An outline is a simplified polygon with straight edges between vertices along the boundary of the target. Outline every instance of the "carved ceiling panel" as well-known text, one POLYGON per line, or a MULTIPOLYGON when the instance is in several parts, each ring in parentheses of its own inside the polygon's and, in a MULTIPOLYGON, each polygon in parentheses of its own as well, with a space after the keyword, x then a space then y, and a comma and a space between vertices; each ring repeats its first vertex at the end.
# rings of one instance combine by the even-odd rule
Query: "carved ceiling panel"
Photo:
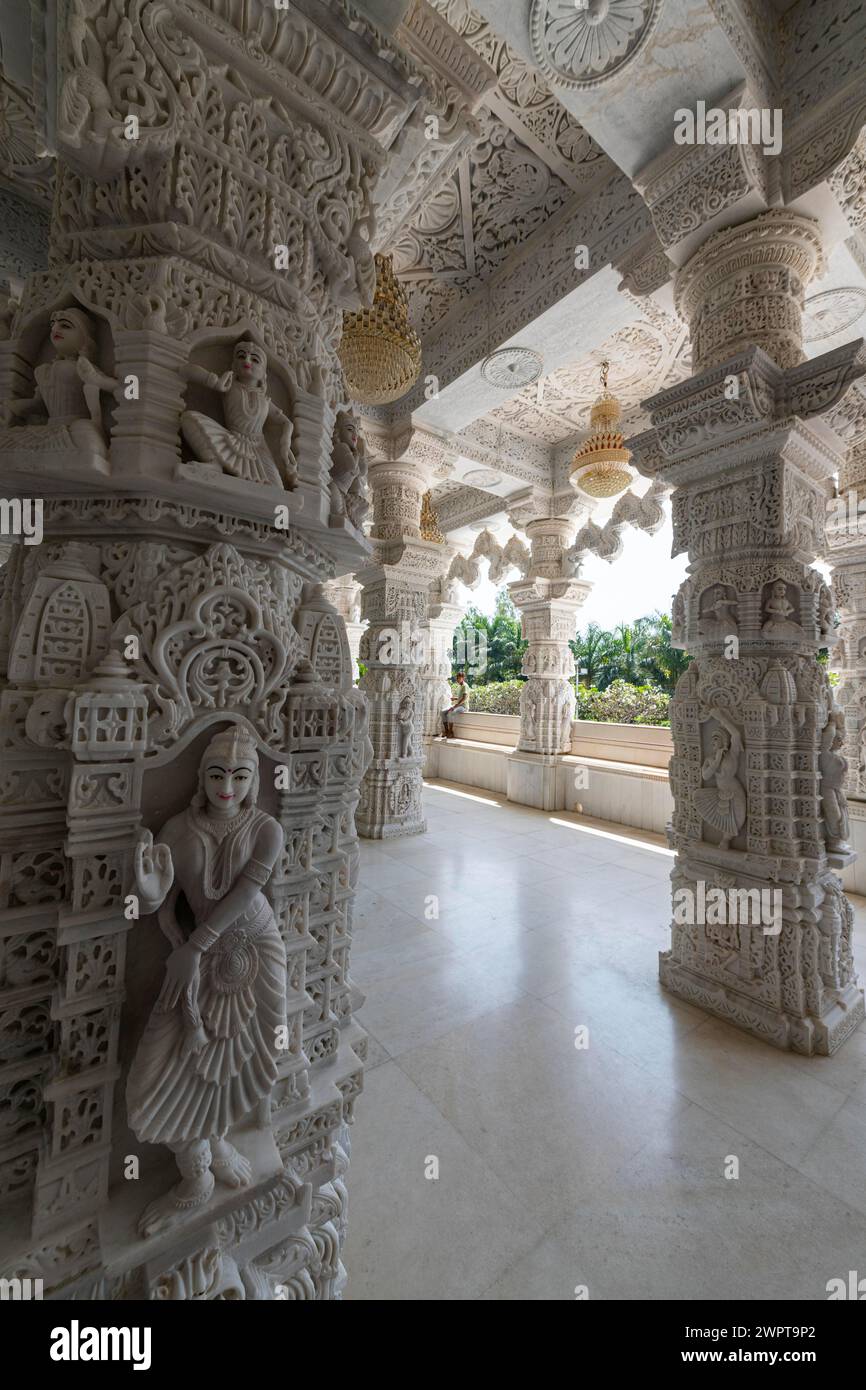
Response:
POLYGON ((517 54, 465 0, 430 0, 433 6, 498 75, 498 86, 487 102, 514 132, 543 155, 549 167, 577 192, 610 167, 609 159, 573 116, 563 107, 540 72, 517 54))
POLYGON ((409 291, 412 322, 423 338, 559 209, 614 170, 610 160, 557 99, 540 73, 512 50, 464 0, 431 0, 432 7, 496 75, 497 83, 477 113, 481 134, 474 144, 459 148, 451 158, 438 162, 430 155, 431 176, 423 200, 407 219, 390 208, 384 226, 397 271, 409 291))
POLYGON ((672 385, 690 375, 690 352, 687 329, 679 320, 662 312, 649 300, 642 302, 647 317, 621 329, 600 346, 573 363, 560 368, 535 385, 526 388, 486 418, 503 422, 536 440, 554 445, 588 429, 590 409, 599 392, 599 374, 602 360, 610 361, 610 386, 623 407, 623 430, 627 435, 646 427, 647 420, 639 403, 666 386, 672 385))
POLYGON ((445 182, 424 203, 392 247, 395 269, 409 290, 413 323, 423 337, 459 299, 478 287, 508 256, 574 196, 571 189, 499 119, 491 114, 483 118, 484 135, 445 182))

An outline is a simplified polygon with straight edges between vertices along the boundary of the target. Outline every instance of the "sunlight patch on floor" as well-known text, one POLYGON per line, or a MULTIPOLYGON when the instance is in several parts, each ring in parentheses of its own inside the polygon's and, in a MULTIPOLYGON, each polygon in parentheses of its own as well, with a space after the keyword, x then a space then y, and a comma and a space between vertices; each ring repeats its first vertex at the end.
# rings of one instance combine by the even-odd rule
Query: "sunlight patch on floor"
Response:
POLYGON ((429 790, 440 792, 477 802, 500 809, 501 805, 498 801, 475 794, 459 791, 452 787, 444 786, 439 783, 429 783, 425 782, 424 786, 429 790))
POLYGON ((595 836, 613 842, 673 857, 674 851, 664 846, 656 845, 635 837, 620 835, 597 827, 582 825, 553 816, 548 818, 551 824, 568 828, 590 836, 595 836))

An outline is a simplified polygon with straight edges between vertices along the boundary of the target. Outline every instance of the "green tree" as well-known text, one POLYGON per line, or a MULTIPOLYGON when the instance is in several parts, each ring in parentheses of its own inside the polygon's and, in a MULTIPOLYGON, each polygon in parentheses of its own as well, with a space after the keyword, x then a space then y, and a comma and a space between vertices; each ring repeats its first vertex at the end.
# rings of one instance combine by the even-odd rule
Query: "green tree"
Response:
POLYGON ((615 678, 624 680, 631 684, 642 684, 646 680, 648 664, 649 619, 641 618, 630 624, 624 623, 618 624, 611 635, 612 639, 611 664, 615 669, 615 678))
POLYGON ((520 678, 523 655, 527 645, 521 636, 519 616, 506 590, 502 588, 497 595, 495 611, 492 617, 487 617, 474 608, 470 608, 457 627, 454 643, 455 666, 465 669, 468 684, 484 684, 520 678))
POLYGON ((648 625, 647 630, 646 653, 651 679, 670 693, 674 691, 677 682, 691 661, 691 655, 672 646, 672 621, 670 615, 657 611, 646 620, 648 625))
POLYGON ((595 623, 590 623, 583 635, 579 634, 569 644, 575 659, 578 683, 588 687, 595 686, 602 689, 612 678, 610 671, 611 651, 612 647, 611 634, 595 623))

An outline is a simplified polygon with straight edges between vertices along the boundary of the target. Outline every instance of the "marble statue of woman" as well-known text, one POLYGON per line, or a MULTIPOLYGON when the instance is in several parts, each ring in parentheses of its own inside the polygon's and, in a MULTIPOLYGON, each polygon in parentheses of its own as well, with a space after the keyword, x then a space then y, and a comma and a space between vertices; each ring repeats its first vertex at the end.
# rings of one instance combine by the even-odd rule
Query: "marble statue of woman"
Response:
POLYGON ((396 714, 399 750, 397 755, 401 760, 413 756, 413 741, 415 710, 414 699, 410 696, 404 696, 399 703, 396 714))
POLYGON ((739 833, 746 821, 747 805, 745 789, 738 777, 739 760, 743 749, 742 733, 736 724, 726 716, 720 708, 715 707, 711 712, 721 727, 713 731, 711 742, 712 752, 702 763, 702 777, 715 785, 695 792, 695 805, 703 820, 720 831, 722 836, 720 847, 728 850, 732 838, 739 833))
POLYGON ((850 831, 847 803, 844 791, 844 784, 848 766, 847 760, 839 751, 844 743, 844 714, 839 706, 833 706, 821 735, 821 750, 819 756, 819 768, 821 775, 821 809, 825 827, 828 851, 847 851, 850 831))
POLYGON ((338 516, 345 513, 356 528, 360 529, 369 509, 369 503, 365 495, 368 466, 366 446, 352 413, 340 410, 337 415, 334 428, 331 461, 331 485, 330 492, 332 513, 338 516))
POLYGON ((101 393, 116 391, 120 384, 117 379, 104 374, 93 362, 96 352, 93 321, 85 312, 76 308, 55 310, 50 317, 50 339, 56 355, 53 362, 40 364, 34 370, 36 390, 32 397, 13 399, 7 408, 11 417, 29 424, 29 428, 4 430, 0 436, 0 446, 10 449, 78 449, 87 454, 108 458, 108 451, 102 423, 101 393), (48 415, 48 421, 29 423, 31 416, 48 415))
POLYGON ((272 910, 263 893, 282 847, 283 832, 275 820, 257 808, 258 758, 254 742, 247 732, 235 729, 216 735, 207 746, 199 767, 198 788, 189 807, 165 825, 155 846, 148 836, 137 848, 135 870, 142 912, 159 911, 158 922, 174 948, 167 960, 165 978, 127 1077, 127 1105, 130 1127, 140 1141, 169 1146, 182 1176, 179 1184, 145 1210, 138 1229, 144 1237, 165 1229, 209 1200, 217 1180, 235 1188, 251 1182, 250 1164, 227 1139, 228 1132, 248 1118, 270 1093, 276 1078, 278 1030, 286 1023, 286 955, 272 910), (175 914, 181 893, 196 924, 187 936, 175 914))
POLYGON ((244 339, 234 348, 232 368, 220 377, 194 364, 187 367, 188 377, 222 394, 224 425, 199 411, 185 410, 181 417, 181 429, 197 460, 201 462, 217 464, 223 471, 246 481, 281 488, 294 488, 297 482, 297 463, 291 447, 293 432, 292 420, 269 398, 267 391, 267 360, 264 351, 254 342, 244 339), (264 436, 264 426, 270 418, 282 424, 280 454, 286 475, 285 485, 264 436))
POLYGON ((762 635, 773 637, 802 637, 802 630, 799 624, 790 620, 794 609, 787 597, 787 590, 784 581, 777 581, 772 585, 771 594, 765 603, 765 612, 767 616, 762 627, 762 635))

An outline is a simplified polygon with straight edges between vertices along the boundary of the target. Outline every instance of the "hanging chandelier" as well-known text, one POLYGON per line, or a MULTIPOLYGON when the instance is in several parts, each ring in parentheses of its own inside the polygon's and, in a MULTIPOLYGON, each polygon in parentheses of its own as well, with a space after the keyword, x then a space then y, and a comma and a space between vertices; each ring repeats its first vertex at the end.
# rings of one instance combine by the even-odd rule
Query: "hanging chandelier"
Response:
POLYGON ((436 513, 432 503, 432 496, 429 490, 423 494, 420 521, 420 536, 422 540, 441 544, 445 544, 445 537, 441 531, 436 513))
POLYGON ((576 490, 594 498, 604 498, 614 496, 623 491, 631 484, 634 474, 629 465, 631 451, 624 446, 624 436, 617 427, 621 416, 621 405, 608 389, 609 361, 603 361, 600 374, 602 392, 593 404, 590 417, 591 433, 575 454, 570 471, 570 483, 576 490))
POLYGON ((338 350, 348 392, 355 402, 366 405, 385 404, 399 399, 414 385, 420 373, 422 358, 420 339, 409 323, 407 295, 394 274, 391 256, 375 254, 376 286, 372 307, 344 313, 342 338, 338 350))

